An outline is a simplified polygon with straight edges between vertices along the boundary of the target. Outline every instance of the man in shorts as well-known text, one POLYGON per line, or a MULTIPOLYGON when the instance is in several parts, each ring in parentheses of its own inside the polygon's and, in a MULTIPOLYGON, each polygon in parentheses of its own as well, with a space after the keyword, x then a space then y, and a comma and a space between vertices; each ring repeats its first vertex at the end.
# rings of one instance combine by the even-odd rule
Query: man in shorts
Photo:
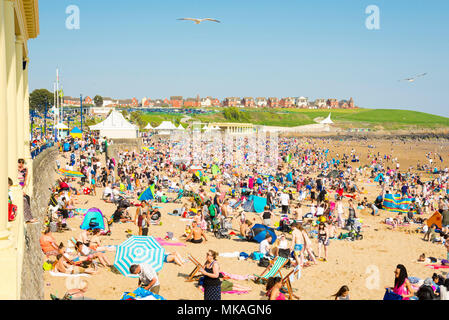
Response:
POLYGON ((154 269, 150 265, 146 263, 136 265, 136 264, 130 266, 130 273, 139 275, 139 286, 156 294, 158 294, 160 289, 160 283, 157 275, 154 269))
POLYGON ((290 198, 288 194, 284 192, 282 192, 280 196, 280 201, 282 209, 282 214, 288 214, 289 202, 290 198))
POLYGON ((290 249, 297 263, 297 265, 302 266, 304 261, 303 259, 304 245, 304 237, 300 229, 299 230, 300 224, 296 222, 292 224, 292 243, 290 249))
POLYGON ((205 242, 207 239, 204 232, 198 225, 196 221, 193 221, 192 224, 192 230, 188 237, 187 236, 186 241, 189 241, 197 244, 202 243, 204 237, 205 242))

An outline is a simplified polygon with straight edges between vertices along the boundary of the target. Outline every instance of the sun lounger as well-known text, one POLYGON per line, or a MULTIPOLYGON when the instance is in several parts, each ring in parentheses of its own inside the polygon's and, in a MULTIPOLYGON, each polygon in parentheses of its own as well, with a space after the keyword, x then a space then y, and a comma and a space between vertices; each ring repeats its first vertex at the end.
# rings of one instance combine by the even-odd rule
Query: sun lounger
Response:
POLYGON ((282 275, 280 271, 281 268, 284 267, 288 260, 287 258, 281 257, 277 257, 272 261, 271 261, 269 266, 263 271, 261 275, 255 275, 256 277, 256 282, 263 282, 267 280, 271 277, 274 277, 278 275, 282 278, 282 275))

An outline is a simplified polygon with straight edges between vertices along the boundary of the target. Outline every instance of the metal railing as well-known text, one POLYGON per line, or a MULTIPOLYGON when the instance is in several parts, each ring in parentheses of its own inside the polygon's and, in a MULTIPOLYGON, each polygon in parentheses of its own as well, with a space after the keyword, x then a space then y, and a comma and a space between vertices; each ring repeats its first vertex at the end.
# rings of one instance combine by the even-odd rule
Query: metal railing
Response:
POLYGON ((45 150, 54 146, 54 142, 53 141, 37 147, 33 149, 31 149, 31 158, 34 159, 42 152, 45 150))

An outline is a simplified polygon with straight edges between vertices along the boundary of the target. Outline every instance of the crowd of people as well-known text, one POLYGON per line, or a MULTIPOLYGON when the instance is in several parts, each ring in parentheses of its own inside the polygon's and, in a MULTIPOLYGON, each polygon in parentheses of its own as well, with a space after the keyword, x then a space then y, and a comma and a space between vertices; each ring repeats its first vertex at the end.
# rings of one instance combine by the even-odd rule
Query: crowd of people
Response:
MULTIPOLYGON (((433 173, 433 179, 425 182, 423 176, 427 174, 419 163, 416 168, 401 170, 399 161, 390 154, 368 153, 369 165, 360 165, 361 157, 353 149, 350 154, 331 154, 330 150, 311 140, 304 144, 293 138, 281 138, 278 143, 279 158, 275 166, 269 161, 256 164, 242 163, 235 165, 232 161, 216 162, 212 156, 208 161, 195 159, 185 160, 173 157, 171 141, 154 137, 147 140, 143 150, 122 151, 113 156, 106 156, 110 140, 85 134, 82 140, 70 138, 60 142, 59 146, 66 162, 57 161, 56 168, 83 173, 79 184, 68 178, 61 178, 54 190, 52 217, 63 229, 71 211, 77 206, 74 195, 81 194, 99 196, 106 202, 116 204, 117 208, 110 218, 110 223, 133 223, 138 227, 137 235, 151 235, 151 226, 161 222, 162 214, 154 204, 180 202, 179 216, 192 219, 181 236, 187 243, 199 244, 207 242, 211 235, 218 237, 224 229, 227 236, 233 232, 232 223, 238 224, 238 236, 244 241, 255 241, 254 226, 256 222, 270 230, 259 244, 257 252, 272 266, 278 257, 287 257, 290 266, 304 268, 327 262, 333 239, 345 239, 355 241, 363 239, 363 229, 359 217, 362 210, 367 211, 373 216, 378 216, 387 194, 399 194, 402 199, 412 199, 408 214, 399 213, 391 224, 395 228, 406 222, 416 225, 427 238, 443 243, 449 261, 449 212, 448 191, 449 173, 447 168, 433 173), (244 204, 254 198, 263 199, 263 209, 257 212, 260 221, 248 219, 248 209, 244 204), (442 214, 442 228, 428 227, 422 215, 428 215, 437 210, 442 214), (378 198, 368 200, 361 180, 368 180, 378 184, 378 198), (136 200, 152 187, 150 200, 136 200), (218 167, 214 174, 208 174, 214 165, 218 167), (101 195, 97 195, 97 187, 103 190, 101 195), (278 237, 274 242, 272 233, 278 237)), ((99 229, 83 232, 74 242, 69 254, 63 244, 57 244, 51 236, 50 225, 40 240, 45 255, 56 257, 54 269, 64 273, 96 273, 99 266, 113 268, 103 253, 110 248, 102 246, 99 229)), ((215 250, 208 250, 205 265, 200 270, 205 299, 220 299, 220 268, 215 250)), ((139 274, 139 284, 157 294, 160 286, 156 273, 147 265, 133 265, 129 273, 139 274)), ((404 299, 424 297, 424 294, 416 294, 408 279, 404 267, 399 264, 393 291, 404 299)), ((267 299, 285 300, 284 281, 273 276, 267 282, 267 299)), ((183 265, 185 261, 177 252, 168 254, 165 261, 183 265)), ((334 297, 339 300, 349 300, 349 287, 343 286, 334 297)), ((248 141, 240 149, 245 158, 251 153, 248 141)), ((209 150, 210 143, 201 141, 197 148, 209 150)), ((225 154, 234 151, 225 146, 221 151, 225 154)))

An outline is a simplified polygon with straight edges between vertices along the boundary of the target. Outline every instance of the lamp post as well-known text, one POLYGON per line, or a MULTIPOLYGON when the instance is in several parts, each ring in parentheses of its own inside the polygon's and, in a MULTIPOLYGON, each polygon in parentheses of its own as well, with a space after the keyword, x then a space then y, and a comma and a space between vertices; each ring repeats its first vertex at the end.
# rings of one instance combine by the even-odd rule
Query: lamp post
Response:
POLYGON ((82 98, 82 94, 80 94, 80 101, 81 117, 81 130, 83 133, 83 109, 82 98))
POLYGON ((47 99, 45 103, 44 116, 44 136, 46 136, 46 126, 47 110, 47 103, 48 105, 47 99))
POLYGON ((35 111, 32 109, 30 113, 31 119, 31 141, 33 141, 33 135, 34 123, 34 119, 35 111))

